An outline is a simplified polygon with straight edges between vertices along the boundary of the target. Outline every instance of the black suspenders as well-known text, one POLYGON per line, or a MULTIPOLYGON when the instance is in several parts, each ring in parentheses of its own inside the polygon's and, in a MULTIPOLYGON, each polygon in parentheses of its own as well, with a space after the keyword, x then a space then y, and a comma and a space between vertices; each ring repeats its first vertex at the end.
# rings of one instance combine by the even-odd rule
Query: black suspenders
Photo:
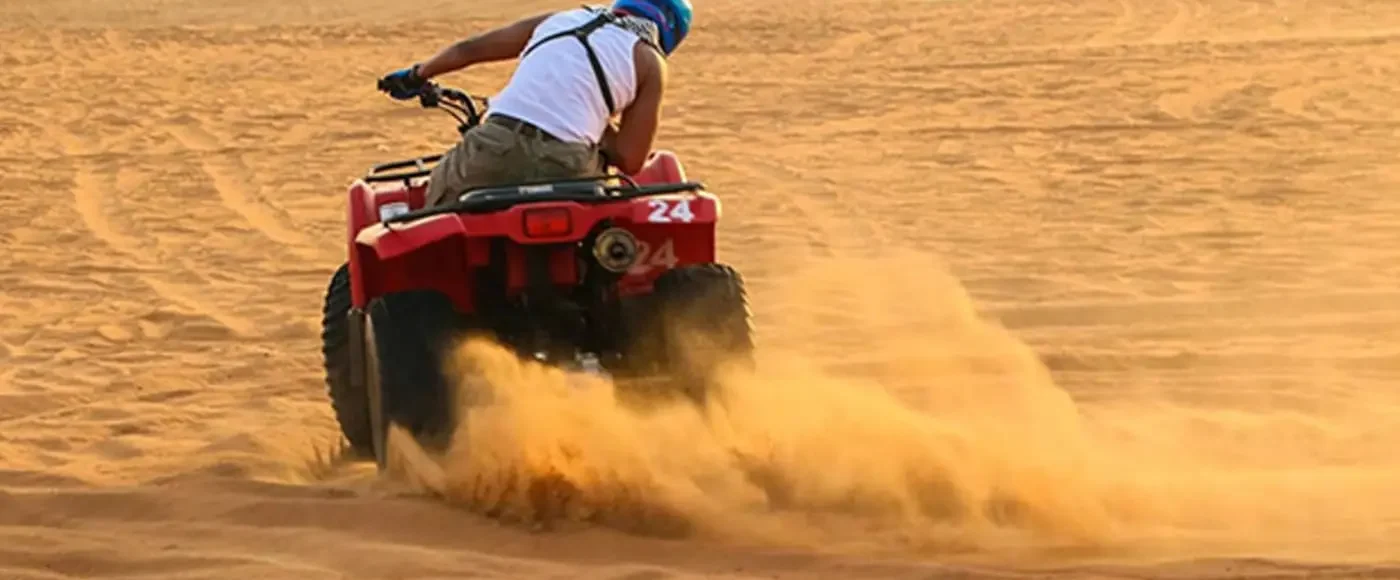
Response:
POLYGON ((605 12, 600 14, 592 20, 576 28, 562 31, 549 35, 527 49, 521 56, 522 60, 540 45, 550 41, 568 36, 572 36, 578 39, 585 49, 610 115, 615 114, 615 103, 601 63, 586 37, 606 24, 613 22, 614 16, 605 12))

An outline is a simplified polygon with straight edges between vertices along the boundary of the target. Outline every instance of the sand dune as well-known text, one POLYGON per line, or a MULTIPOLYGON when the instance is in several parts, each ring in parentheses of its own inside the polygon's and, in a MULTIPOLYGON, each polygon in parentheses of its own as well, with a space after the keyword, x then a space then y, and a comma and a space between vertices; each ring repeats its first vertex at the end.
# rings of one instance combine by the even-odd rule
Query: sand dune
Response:
MULTIPOLYGON (((728 412, 706 424, 696 415, 636 416, 600 396, 563 399, 558 376, 540 371, 531 381, 487 350, 463 349, 494 364, 513 401, 476 425, 495 462, 449 454, 436 495, 343 459, 321 379, 317 322, 324 282, 343 257, 343 188, 372 163, 443 149, 453 136, 447 117, 391 102, 373 90, 374 78, 479 28, 551 3, 411 2, 58 0, 0 5, 0 200, 0 565, 0 578, 853 577, 1400 577, 1400 214, 1400 112, 1400 5, 1375 0, 942 2, 706 2, 694 40, 677 56, 663 139, 725 202, 720 253, 749 277, 765 356, 760 372, 731 380, 728 412), (529 515, 531 508, 463 471, 501 475, 555 468, 575 485, 574 509, 610 510, 602 500, 618 492, 687 526, 690 537, 651 537, 599 524, 533 529, 464 510, 488 501, 529 515), (758 468, 784 487, 780 502, 747 479, 758 468), (569 461, 536 453, 568 443, 580 452, 569 461)), ((510 68, 492 67, 451 78, 466 89, 493 91, 510 68)))

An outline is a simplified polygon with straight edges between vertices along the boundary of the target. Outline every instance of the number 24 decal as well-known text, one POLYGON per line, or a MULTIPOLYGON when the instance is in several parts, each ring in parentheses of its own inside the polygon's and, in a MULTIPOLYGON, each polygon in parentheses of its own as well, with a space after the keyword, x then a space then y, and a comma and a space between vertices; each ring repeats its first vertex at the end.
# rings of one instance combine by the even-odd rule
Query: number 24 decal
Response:
POLYGON ((664 199, 654 199, 647 201, 651 211, 647 218, 650 223, 669 223, 676 221, 688 223, 694 220, 695 216, 690 207, 690 200, 683 198, 669 203, 664 199))
POLYGON ((629 269, 628 274, 635 275, 642 275, 656 268, 670 269, 676 266, 679 262, 675 252, 673 239, 667 238, 654 250, 650 244, 643 240, 638 240, 636 263, 629 269))

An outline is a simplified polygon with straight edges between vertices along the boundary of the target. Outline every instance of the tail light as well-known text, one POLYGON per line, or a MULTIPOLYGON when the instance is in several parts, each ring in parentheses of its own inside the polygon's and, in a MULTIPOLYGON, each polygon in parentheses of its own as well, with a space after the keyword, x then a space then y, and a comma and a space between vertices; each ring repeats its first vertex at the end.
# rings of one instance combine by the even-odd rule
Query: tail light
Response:
POLYGON ((572 232, 572 213, 566 208, 544 208, 538 209, 526 210, 523 214, 525 236, 539 238, 566 236, 572 232))

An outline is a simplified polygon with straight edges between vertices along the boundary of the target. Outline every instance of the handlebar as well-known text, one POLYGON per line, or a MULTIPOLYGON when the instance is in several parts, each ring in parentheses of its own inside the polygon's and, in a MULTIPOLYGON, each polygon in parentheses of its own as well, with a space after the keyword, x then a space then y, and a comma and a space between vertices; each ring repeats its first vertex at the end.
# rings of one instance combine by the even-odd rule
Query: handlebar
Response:
MULTIPOLYGON (((484 97, 477 97, 459 89, 444 87, 430 81, 425 83, 419 95, 419 102, 423 108, 437 108, 445 110, 459 122, 458 132, 463 132, 479 124, 486 109, 489 105, 488 99, 484 97), (479 99, 481 105, 479 109, 477 105, 479 99)), ((382 78, 378 83, 378 90, 387 91, 386 83, 382 78)))

